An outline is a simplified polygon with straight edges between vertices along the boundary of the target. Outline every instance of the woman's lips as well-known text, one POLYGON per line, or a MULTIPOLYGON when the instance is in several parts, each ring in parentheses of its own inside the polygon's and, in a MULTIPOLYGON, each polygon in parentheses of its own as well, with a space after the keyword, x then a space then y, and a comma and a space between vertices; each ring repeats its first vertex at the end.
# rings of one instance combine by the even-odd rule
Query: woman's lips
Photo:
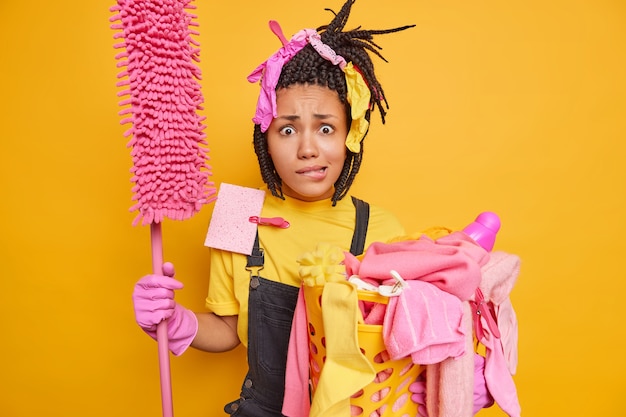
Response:
POLYGON ((327 168, 325 167, 315 166, 313 167, 309 167, 297 171, 297 174, 303 175, 309 177, 316 179, 323 179, 326 175, 327 168))

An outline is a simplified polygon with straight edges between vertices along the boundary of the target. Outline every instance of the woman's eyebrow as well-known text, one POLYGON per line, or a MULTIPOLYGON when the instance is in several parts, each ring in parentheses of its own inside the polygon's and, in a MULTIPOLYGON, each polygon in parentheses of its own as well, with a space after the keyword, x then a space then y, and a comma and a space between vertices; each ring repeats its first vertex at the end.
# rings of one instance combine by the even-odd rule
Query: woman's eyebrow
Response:
MULTIPOLYGON (((276 119, 282 119, 290 121, 300 120, 298 119, 302 118, 298 115, 280 115, 276 117, 278 118, 276 119)), ((332 114, 314 114, 313 117, 317 119, 324 119, 337 118, 337 116, 332 114)))
POLYGON ((290 121, 294 121, 300 119, 300 116, 296 115, 280 115, 276 117, 278 118, 276 119, 281 119, 290 121))
POLYGON ((314 117, 318 119, 322 119, 337 118, 337 116, 333 114, 314 114, 314 117))

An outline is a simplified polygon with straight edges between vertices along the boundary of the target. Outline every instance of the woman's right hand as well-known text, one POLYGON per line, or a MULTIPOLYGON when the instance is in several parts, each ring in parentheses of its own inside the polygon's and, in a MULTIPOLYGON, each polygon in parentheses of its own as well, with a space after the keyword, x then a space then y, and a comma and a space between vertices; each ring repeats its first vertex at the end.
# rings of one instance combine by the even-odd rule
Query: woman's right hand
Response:
POLYGON ((156 331, 157 325, 167 319, 168 347, 176 355, 182 354, 192 342, 197 332, 198 326, 196 315, 174 301, 174 291, 183 288, 183 284, 174 278, 174 266, 170 263, 164 263, 163 268, 164 275, 151 274, 144 276, 135 284, 132 297, 136 322, 146 333, 156 340, 156 331))
POLYGON ((164 275, 151 274, 143 277, 135 284, 132 296, 136 320, 139 326, 146 332, 150 334, 156 332, 156 325, 162 321, 168 319, 174 314, 176 303, 174 300, 174 291, 183 288, 182 283, 173 278, 174 274, 174 269, 171 263, 165 263, 163 266, 164 275))

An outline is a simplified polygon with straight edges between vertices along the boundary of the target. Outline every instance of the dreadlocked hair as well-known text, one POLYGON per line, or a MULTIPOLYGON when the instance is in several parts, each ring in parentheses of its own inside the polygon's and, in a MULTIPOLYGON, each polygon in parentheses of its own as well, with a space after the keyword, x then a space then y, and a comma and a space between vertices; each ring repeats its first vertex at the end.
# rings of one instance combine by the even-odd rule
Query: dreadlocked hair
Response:
MULTIPOLYGON (((375 74, 373 63, 368 52, 372 53, 387 63, 387 61, 380 52, 382 48, 373 41, 374 36, 402 31, 415 26, 409 25, 383 30, 365 30, 358 27, 348 31, 343 31, 355 0, 347 0, 338 13, 334 13, 331 9, 324 9, 334 14, 333 20, 328 24, 317 28, 322 41, 355 67, 361 74, 371 93, 369 109, 364 116, 369 123, 372 109, 378 108, 383 125, 389 106, 382 87, 375 74)), ((340 67, 323 58, 309 43, 283 66, 276 88, 277 90, 295 85, 316 85, 329 88, 337 93, 340 101, 345 106, 349 130, 351 123, 351 109, 347 99, 347 87, 344 73, 340 67)), ((282 182, 276 171, 268 151, 266 136, 262 133, 259 125, 255 125, 253 140, 255 152, 258 158, 262 178, 273 195, 284 199, 281 186, 282 182)), ((367 132, 361 140, 360 152, 356 153, 347 150, 347 154, 341 174, 335 184, 335 190, 332 199, 333 206, 347 194, 361 166, 363 155, 363 141, 367 135, 367 132)))

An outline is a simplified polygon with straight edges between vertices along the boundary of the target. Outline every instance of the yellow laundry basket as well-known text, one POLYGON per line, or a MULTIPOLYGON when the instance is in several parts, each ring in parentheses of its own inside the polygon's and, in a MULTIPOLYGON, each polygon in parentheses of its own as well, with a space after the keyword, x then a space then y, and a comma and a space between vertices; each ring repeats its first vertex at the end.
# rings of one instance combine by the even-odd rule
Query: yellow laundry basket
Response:
MULTIPOLYGON (((409 385, 414 382, 424 368, 418 365, 413 364, 410 357, 399 360, 390 360, 384 344, 382 332, 382 325, 372 325, 358 324, 358 340, 360 349, 372 365, 376 373, 374 381, 352 396, 350 400, 352 416, 357 417, 413 417, 417 416, 418 405, 410 399, 409 385)), ((322 316, 321 301, 323 286, 304 286, 304 294, 309 325, 310 363, 310 371, 313 394, 316 390, 325 360, 325 340, 322 316)), ((388 298, 373 292, 363 291, 358 291, 359 300, 378 303, 387 304, 388 298)))

